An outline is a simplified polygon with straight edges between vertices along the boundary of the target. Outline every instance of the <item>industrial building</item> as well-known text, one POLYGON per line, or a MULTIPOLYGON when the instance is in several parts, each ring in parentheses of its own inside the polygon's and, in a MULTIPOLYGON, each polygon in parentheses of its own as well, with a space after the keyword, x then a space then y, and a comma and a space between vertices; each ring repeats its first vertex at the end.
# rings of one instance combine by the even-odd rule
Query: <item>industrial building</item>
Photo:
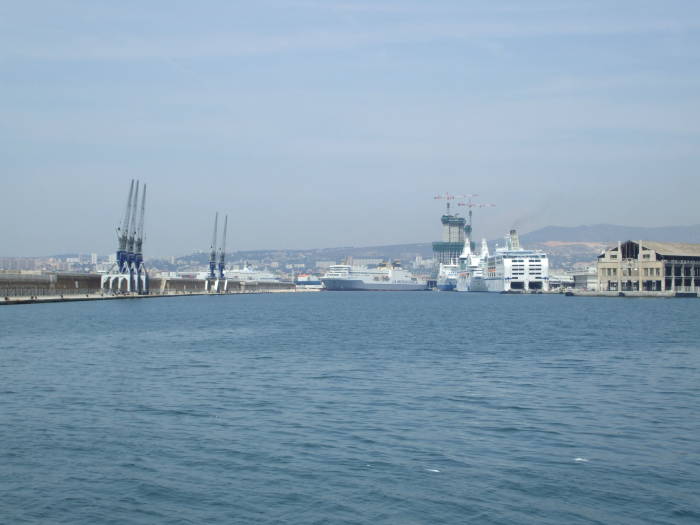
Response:
POLYGON ((598 291, 609 291, 697 293, 700 289, 700 244, 672 243, 649 241, 631 241, 619 242, 617 246, 607 249, 598 257, 597 268, 598 291))

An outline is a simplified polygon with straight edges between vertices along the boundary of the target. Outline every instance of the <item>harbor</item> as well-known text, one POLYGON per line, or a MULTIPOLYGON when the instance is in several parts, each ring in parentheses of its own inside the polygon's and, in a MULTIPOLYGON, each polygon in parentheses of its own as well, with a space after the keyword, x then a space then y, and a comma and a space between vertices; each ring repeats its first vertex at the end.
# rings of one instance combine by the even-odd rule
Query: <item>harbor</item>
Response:
POLYGON ((552 262, 547 252, 541 248, 530 248, 522 245, 519 232, 513 228, 500 240, 489 241, 483 236, 479 244, 474 241, 473 210, 496 206, 474 202, 475 194, 467 195, 440 194, 434 198, 445 202, 445 210, 440 219, 442 230, 441 240, 432 243, 432 259, 416 258, 407 265, 384 254, 371 258, 357 258, 347 255, 340 260, 316 262, 316 272, 305 264, 286 265, 292 274, 286 274, 274 268, 256 266, 246 260, 233 264, 227 264, 228 215, 223 216, 223 227, 219 236, 219 213, 215 213, 212 237, 206 263, 201 259, 186 271, 150 271, 143 254, 146 185, 132 179, 123 218, 117 230, 117 249, 110 267, 98 272, 0 271, 0 305, 206 295, 303 292, 396 291, 431 291, 457 293, 556 294, 584 297, 647 297, 652 298, 697 297, 700 289, 700 244, 629 240, 606 246, 586 270, 568 274, 551 268, 552 262), (454 209, 462 206, 468 210, 464 217, 454 209))

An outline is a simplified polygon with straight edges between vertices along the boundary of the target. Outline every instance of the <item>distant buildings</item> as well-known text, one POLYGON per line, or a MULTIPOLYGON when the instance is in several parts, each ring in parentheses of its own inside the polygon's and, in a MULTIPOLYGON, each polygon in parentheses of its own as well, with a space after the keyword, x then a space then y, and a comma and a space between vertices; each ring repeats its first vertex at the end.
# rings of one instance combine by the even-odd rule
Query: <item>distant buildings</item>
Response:
POLYGON ((631 241, 619 242, 617 246, 607 249, 598 257, 597 268, 598 291, 650 291, 697 292, 700 288, 700 244, 671 243, 648 241, 631 241))

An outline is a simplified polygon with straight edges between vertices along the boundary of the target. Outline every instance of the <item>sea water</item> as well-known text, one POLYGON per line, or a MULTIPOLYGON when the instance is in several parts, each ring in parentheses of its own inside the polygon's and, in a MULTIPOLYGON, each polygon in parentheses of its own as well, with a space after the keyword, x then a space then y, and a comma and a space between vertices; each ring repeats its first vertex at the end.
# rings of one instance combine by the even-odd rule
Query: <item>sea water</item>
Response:
POLYGON ((628 523, 700 523, 700 302, 696 299, 639 299, 412 292, 325 292, 321 293, 209 296, 0 307, 0 523, 299 523, 521 523, 525 524, 628 523))

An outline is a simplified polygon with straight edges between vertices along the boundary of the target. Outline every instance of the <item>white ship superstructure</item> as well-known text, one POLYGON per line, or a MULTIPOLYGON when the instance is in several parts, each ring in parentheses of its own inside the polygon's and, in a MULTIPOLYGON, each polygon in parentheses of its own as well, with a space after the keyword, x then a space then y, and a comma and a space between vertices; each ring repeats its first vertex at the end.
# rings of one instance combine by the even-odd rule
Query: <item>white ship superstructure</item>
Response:
POLYGON ((488 246, 485 238, 482 241, 480 253, 474 253, 471 249, 471 243, 469 238, 467 238, 464 247, 463 251, 459 258, 460 262, 460 270, 457 281, 456 290, 461 292, 474 291, 486 291, 485 284, 483 281, 483 273, 482 260, 489 256, 488 246))
POLYGON ((523 293, 549 291, 549 264, 547 254, 540 250, 524 250, 520 245, 518 234, 514 229, 505 238, 505 246, 496 248, 494 255, 489 254, 485 241, 482 244, 482 252, 477 256, 467 252, 466 257, 460 259, 464 261, 457 287, 457 291, 510 292, 523 293))
POLYGON ((436 286, 441 291, 453 291, 456 289, 458 277, 460 272, 460 264, 456 260, 451 263, 440 263, 438 271, 436 286))
POLYGON ((506 246, 497 249, 493 255, 488 257, 482 262, 484 283, 487 291, 492 292, 536 292, 549 290, 549 264, 547 254, 540 250, 525 250, 520 245, 516 230, 511 230, 510 234, 506 236, 506 246))
POLYGON ((381 264, 377 268, 357 267, 349 265, 333 265, 329 267, 327 272, 321 279, 326 290, 341 291, 416 291, 427 289, 427 282, 419 279, 412 275, 409 271, 402 268, 398 262, 381 264))

